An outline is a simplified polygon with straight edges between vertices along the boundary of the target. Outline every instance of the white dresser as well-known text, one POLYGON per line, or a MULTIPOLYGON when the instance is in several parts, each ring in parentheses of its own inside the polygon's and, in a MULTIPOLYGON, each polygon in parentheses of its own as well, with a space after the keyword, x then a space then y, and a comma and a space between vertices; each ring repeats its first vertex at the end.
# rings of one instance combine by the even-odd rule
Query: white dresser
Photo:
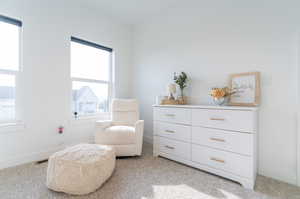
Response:
POLYGON ((168 158, 212 173, 241 183, 244 187, 252 189, 254 188, 257 170, 257 121, 258 119, 257 108, 249 107, 210 106, 177 105, 153 105, 154 125, 154 155, 168 158))

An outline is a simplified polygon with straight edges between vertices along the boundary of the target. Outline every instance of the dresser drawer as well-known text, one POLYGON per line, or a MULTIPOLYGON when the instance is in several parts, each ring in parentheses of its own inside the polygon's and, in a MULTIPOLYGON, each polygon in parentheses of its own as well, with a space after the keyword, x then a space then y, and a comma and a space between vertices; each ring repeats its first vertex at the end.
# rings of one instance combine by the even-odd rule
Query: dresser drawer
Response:
POLYGON ((154 108, 154 120, 157 121, 161 121, 174 123, 183 124, 191 124, 191 111, 190 109, 178 108, 154 108))
POLYGON ((254 132, 254 125, 255 127, 254 118, 254 113, 251 111, 229 110, 224 110, 202 109, 193 109, 192 112, 192 125, 208 127, 221 129, 238 131, 245 132, 254 132))
POLYGON ((252 158, 250 157, 245 156, 232 153, 219 150, 213 149, 207 147, 195 145, 192 145, 192 161, 212 167, 218 169, 238 175, 244 177, 251 178, 253 177, 253 173, 252 158))
POLYGON ((165 137, 182 141, 189 142, 191 141, 191 126, 180 125, 176 124, 161 122, 154 122, 155 135, 157 135, 165 137))
POLYGON ((233 152, 246 155, 252 156, 254 152, 253 151, 253 134, 236 132, 225 131, 223 130, 212 129, 200 127, 192 127, 192 143, 199 144, 215 148, 233 152))
POLYGON ((172 155, 174 155, 184 159, 190 160, 191 158, 191 144, 183 142, 172 140, 167 138, 159 137, 159 151, 165 153, 172 155))

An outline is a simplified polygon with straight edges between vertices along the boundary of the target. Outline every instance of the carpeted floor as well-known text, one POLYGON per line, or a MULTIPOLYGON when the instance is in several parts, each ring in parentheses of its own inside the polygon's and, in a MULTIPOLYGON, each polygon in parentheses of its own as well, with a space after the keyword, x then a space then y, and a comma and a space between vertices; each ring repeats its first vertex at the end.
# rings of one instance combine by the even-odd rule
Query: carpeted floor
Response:
POLYGON ((54 192, 47 189, 45 185, 47 163, 39 164, 28 164, 0 171, 0 199, 43 199, 54 198, 59 199, 63 198, 112 199, 254 199, 258 198, 263 199, 279 198, 290 199, 300 199, 300 188, 260 176, 258 176, 255 191, 244 189, 238 184, 222 178, 183 165, 163 158, 156 158, 152 157, 152 149, 150 144, 144 144, 144 149, 143 156, 139 158, 128 158, 118 159, 116 169, 112 177, 99 189, 95 192, 89 195, 76 197, 54 192))

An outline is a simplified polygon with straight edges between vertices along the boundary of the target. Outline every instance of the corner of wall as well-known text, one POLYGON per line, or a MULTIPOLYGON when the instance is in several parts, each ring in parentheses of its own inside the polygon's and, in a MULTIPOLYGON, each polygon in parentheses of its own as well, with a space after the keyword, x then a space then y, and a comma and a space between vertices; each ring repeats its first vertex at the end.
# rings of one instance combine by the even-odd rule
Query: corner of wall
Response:
POLYGON ((297 132, 297 168, 297 186, 299 186, 300 188, 300 124, 299 126, 300 122, 300 32, 298 29, 297 47, 297 92, 298 90, 297 101, 298 105, 297 106, 297 124, 296 122, 297 128, 296 126, 297 132))

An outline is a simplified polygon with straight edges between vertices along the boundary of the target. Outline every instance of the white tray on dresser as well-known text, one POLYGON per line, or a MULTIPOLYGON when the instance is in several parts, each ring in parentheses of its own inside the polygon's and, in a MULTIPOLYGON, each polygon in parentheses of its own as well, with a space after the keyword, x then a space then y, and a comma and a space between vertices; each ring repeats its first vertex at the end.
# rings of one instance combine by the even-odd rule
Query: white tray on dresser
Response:
POLYGON ((253 107, 210 106, 194 105, 153 105, 153 111, 154 123, 153 144, 154 156, 160 156, 180 162, 196 168, 210 172, 238 182, 246 188, 253 189, 255 184, 257 169, 257 131, 258 109, 253 107))

